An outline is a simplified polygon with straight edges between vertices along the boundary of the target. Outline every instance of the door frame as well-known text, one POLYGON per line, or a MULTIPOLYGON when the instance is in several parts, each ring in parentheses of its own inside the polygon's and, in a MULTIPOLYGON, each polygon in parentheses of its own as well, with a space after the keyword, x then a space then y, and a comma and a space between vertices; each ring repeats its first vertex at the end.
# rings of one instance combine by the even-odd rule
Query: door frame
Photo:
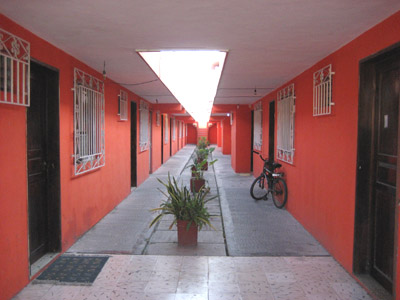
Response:
MULTIPOLYGON (((52 76, 55 76, 56 85, 54 95, 51 96, 54 101, 48 101, 45 115, 47 127, 46 128, 47 133, 53 137, 47 143, 47 155, 46 155, 48 170, 51 170, 51 174, 47 174, 46 190, 47 198, 52 198, 53 200, 47 202, 47 209, 50 210, 48 217, 49 226, 48 233, 48 248, 47 253, 51 253, 55 254, 61 252, 62 247, 61 226, 61 191, 60 158, 60 73, 58 69, 33 58, 31 58, 30 63, 45 68, 49 71, 53 72, 52 76)), ((40 259, 32 264, 30 257, 31 252, 30 248, 29 203, 29 186, 27 177, 26 181, 27 187, 27 214, 28 250, 28 260, 30 268, 30 277, 34 276, 38 270, 35 266, 35 270, 32 268, 40 259)), ((29 107, 26 108, 26 132, 28 132, 28 113, 29 107)), ((27 158, 27 173, 28 171, 28 156, 27 158)), ((47 260, 49 260, 55 255, 51 255, 47 260)), ((42 258, 46 256, 45 254, 42 258)))
MULTIPOLYGON (((371 172, 373 172, 373 163, 370 158, 374 151, 374 145, 372 139, 376 97, 376 65, 386 59, 391 57, 400 55, 400 42, 389 47, 360 61, 359 66, 359 88, 358 121, 357 158, 356 171, 355 217, 354 228, 353 269, 354 274, 358 275, 360 279, 367 286, 378 293, 384 292, 380 285, 369 275, 370 271, 371 248, 373 225, 371 221, 373 212, 371 172), (367 280, 363 280, 366 276, 367 280), (373 284, 369 284, 372 280, 373 284)), ((399 224, 398 220, 399 214, 400 167, 400 158, 397 162, 395 219, 394 238, 393 275, 392 298, 396 299, 397 263, 398 239, 399 224)), ((397 152, 400 153, 400 143, 399 143, 397 152)), ((400 109, 399 111, 399 127, 400 125, 400 109)), ((397 134, 400 136, 400 129, 397 134)))

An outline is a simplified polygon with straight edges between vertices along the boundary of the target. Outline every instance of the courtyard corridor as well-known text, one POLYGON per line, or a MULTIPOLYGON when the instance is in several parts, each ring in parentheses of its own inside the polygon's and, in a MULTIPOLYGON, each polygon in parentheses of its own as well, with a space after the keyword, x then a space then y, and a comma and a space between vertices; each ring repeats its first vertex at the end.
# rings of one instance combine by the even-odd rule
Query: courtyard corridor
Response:
POLYGON ((154 217, 150 209, 157 207, 164 198, 158 189, 162 187, 157 178, 165 181, 169 174, 178 178, 182 184, 189 185, 190 171, 187 167, 195 146, 187 145, 164 164, 112 211, 75 243, 63 256, 109 256, 108 260, 92 286, 57 285, 53 283, 34 281, 18 294, 14 299, 76 299, 131 299, 212 300, 216 299, 267 300, 345 300, 372 299, 365 291, 287 211, 276 209, 270 201, 254 201, 249 194, 249 188, 254 177, 249 174, 237 174, 231 169, 230 155, 223 155, 218 147, 213 154, 213 159, 219 159, 205 174, 207 182, 216 198, 208 204, 209 211, 213 214, 212 223, 216 230, 207 227, 199 232, 199 243, 197 247, 177 247, 176 230, 167 230, 172 219, 166 219, 150 229, 149 224, 154 217))

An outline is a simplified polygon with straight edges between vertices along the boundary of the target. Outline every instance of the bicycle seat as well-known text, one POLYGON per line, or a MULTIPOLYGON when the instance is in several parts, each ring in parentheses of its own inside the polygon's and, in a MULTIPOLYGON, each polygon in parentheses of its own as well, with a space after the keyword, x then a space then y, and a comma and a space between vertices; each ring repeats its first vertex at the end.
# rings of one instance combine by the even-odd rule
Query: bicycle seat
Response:
POLYGON ((267 162, 266 160, 265 165, 268 169, 274 170, 281 167, 283 166, 279 163, 268 161, 267 162))

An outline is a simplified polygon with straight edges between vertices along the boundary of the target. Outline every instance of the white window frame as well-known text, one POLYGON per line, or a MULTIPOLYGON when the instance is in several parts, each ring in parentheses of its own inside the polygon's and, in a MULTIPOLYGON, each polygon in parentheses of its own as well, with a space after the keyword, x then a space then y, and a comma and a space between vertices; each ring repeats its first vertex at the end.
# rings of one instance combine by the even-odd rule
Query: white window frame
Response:
POLYGON ((278 117, 277 126, 278 124, 277 133, 277 158, 282 161, 293 164, 295 148, 294 149, 295 117, 295 93, 294 84, 291 84, 279 91, 277 95, 278 109, 277 113, 278 117))
POLYGON ((74 174, 79 175, 104 166, 105 164, 105 115, 104 111, 105 107, 104 100, 104 83, 100 80, 76 68, 74 70, 74 174))
POLYGON ((120 94, 118 96, 118 114, 120 117, 120 121, 127 121, 128 119, 128 95, 126 91, 120 90, 120 94))
POLYGON ((330 115, 332 111, 331 107, 335 104, 332 101, 332 76, 335 72, 332 72, 332 66, 331 64, 319 70, 313 74, 313 116, 319 116, 330 115))
POLYGON ((261 101, 256 104, 254 108, 253 129, 253 148, 256 150, 261 150, 262 148, 262 132, 263 120, 262 111, 263 113, 262 107, 262 103, 261 101))
POLYGON ((30 43, 0 28, 0 103, 30 107, 30 43))
POLYGON ((139 143, 140 153, 149 149, 149 107, 148 103, 142 100, 141 99, 140 103, 139 128, 140 132, 139 133, 139 143))
POLYGON ((171 118, 172 128, 172 141, 176 141, 176 122, 175 118, 171 118))

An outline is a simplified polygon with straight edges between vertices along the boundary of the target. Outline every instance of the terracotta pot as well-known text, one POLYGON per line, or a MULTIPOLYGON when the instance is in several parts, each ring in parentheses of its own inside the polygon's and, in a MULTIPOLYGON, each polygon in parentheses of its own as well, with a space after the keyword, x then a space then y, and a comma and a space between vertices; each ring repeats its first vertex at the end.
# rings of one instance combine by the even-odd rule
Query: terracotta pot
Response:
POLYGON ((190 183, 190 188, 192 192, 199 192, 201 188, 201 187, 205 185, 205 179, 199 179, 191 178, 190 183))
POLYGON ((178 220, 177 219, 178 244, 181 246, 196 246, 197 244, 198 229, 195 223, 193 221, 189 229, 188 231, 187 229, 188 221, 178 220))

